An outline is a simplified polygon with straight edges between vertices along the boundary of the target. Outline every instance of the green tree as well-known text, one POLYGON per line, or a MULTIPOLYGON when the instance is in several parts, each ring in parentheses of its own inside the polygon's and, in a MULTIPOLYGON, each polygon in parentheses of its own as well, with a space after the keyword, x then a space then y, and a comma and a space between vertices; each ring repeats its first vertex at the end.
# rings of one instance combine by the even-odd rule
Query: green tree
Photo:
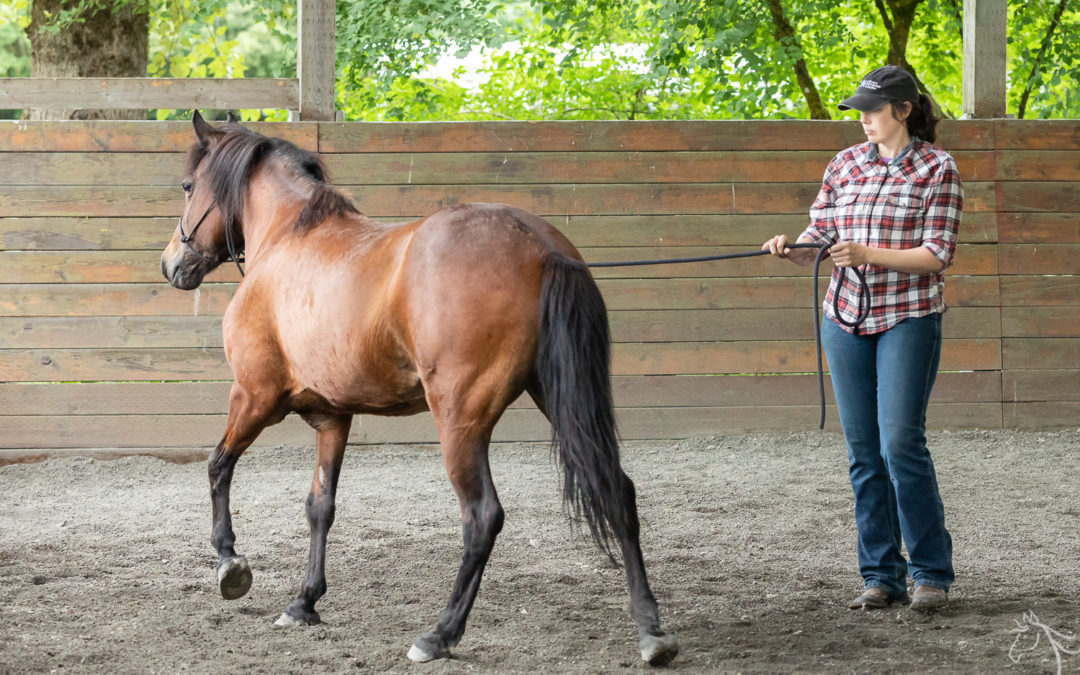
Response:
MULTIPOLYGON (((885 62, 909 68, 946 117, 960 115, 962 90, 962 4, 960 0, 490 0, 338 0, 337 5, 337 106, 354 120, 515 119, 737 119, 830 117, 861 75, 885 62), (471 64, 449 73, 436 65, 467 54, 471 64)), ((64 26, 81 7, 129 5, 148 9, 150 18, 147 74, 155 76, 295 77, 296 3, 282 0, 67 0, 51 25, 64 26)), ((1020 117, 1080 117, 1080 14, 1076 0, 1029 0, 1008 5, 1008 110, 1020 117)), ((10 23, 29 22, 29 0, 0 0, 0 35, 0 68, 18 68, 27 61, 10 23)), ((285 111, 242 111, 243 119, 284 119, 285 111)), ((175 116, 176 111, 157 111, 157 117, 175 116)))
MULTIPOLYGON (((145 8, 129 3, 88 3, 84 6, 71 7, 73 3, 64 0, 33 0, 30 6, 30 20, 25 28, 31 47, 31 77, 139 77, 146 73, 148 42, 148 16, 145 8)), ((24 119, 138 119, 145 116, 145 111, 118 109, 92 110, 75 108, 71 104, 24 110, 24 119)))

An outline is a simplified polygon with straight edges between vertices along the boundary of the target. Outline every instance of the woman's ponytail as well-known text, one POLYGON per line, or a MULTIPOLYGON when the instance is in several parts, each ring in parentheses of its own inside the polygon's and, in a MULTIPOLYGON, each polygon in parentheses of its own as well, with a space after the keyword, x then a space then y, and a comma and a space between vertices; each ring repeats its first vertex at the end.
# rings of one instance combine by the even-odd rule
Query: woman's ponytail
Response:
POLYGON ((934 115, 931 102, 927 94, 920 94, 918 102, 912 105, 912 110, 906 120, 906 124, 909 134, 929 143, 934 143, 936 139, 936 126, 940 120, 934 115))

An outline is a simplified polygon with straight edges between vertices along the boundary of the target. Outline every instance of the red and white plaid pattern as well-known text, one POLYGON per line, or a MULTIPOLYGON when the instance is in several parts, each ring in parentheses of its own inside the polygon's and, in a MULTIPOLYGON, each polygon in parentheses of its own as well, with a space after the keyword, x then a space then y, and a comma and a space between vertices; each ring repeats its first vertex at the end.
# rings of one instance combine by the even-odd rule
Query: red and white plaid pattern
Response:
MULTIPOLYGON (((953 158, 941 148, 916 139, 900 157, 887 164, 880 161, 875 144, 866 143, 851 147, 837 154, 827 167, 819 194, 810 208, 811 225, 802 233, 816 243, 849 241, 887 249, 908 249, 924 246, 948 266, 952 262, 963 204, 963 188, 953 158)), ((872 265, 863 265, 871 299, 871 310, 865 322, 856 330, 845 327, 850 333, 871 334, 886 330, 906 318, 923 316, 947 310, 943 299, 944 273, 910 274, 872 265)), ((839 291, 839 311, 845 321, 852 322, 857 318, 861 290, 855 275, 849 271, 839 291)), ((835 268, 824 305, 825 315, 835 319, 833 299, 839 285, 840 269, 835 268)))

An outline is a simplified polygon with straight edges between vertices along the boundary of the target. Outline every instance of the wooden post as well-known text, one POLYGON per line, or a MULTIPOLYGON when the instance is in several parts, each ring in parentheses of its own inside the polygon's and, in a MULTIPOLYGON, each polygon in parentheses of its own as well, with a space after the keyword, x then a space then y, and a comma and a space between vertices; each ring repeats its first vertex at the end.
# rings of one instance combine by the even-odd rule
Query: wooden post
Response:
POLYGON ((336 75, 335 62, 335 0, 298 0, 298 52, 297 73, 300 83, 300 119, 304 121, 334 121, 336 116, 334 95, 336 75))
POLYGON ((1003 118, 1006 114, 1006 0, 963 0, 963 69, 962 102, 963 118, 1003 118))

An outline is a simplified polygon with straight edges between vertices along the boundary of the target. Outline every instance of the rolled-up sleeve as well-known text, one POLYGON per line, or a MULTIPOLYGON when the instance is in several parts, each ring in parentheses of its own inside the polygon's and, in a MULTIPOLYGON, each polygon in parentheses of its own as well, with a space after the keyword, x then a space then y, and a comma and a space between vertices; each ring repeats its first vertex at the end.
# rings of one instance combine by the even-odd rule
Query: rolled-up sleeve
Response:
POLYGON ((963 187, 954 160, 949 156, 937 174, 931 188, 924 221, 922 246, 926 248, 947 267, 951 265, 955 251, 957 234, 963 208, 964 194, 963 187))
POLYGON ((809 210, 810 222, 807 228, 801 233, 800 237, 808 237, 813 243, 822 244, 837 241, 837 235, 835 222, 836 192, 833 182, 836 172, 836 157, 827 166, 822 180, 822 184, 818 194, 809 210))

